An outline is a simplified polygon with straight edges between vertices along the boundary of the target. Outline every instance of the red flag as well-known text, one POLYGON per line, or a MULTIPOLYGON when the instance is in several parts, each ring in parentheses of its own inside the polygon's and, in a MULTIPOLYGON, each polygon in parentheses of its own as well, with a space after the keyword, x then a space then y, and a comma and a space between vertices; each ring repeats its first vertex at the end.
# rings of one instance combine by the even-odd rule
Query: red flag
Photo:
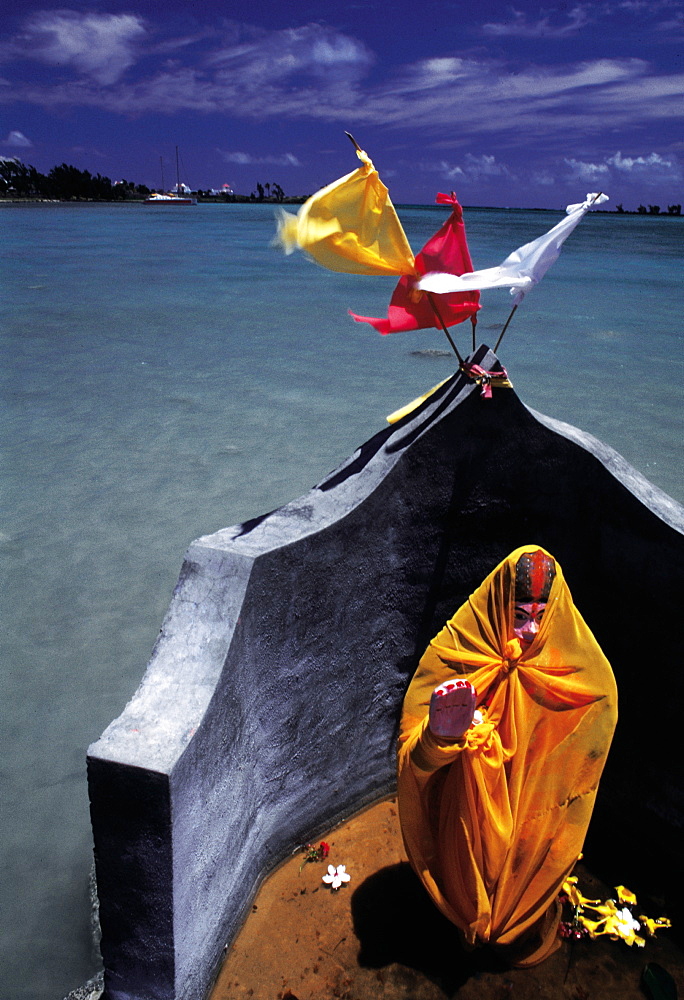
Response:
MULTIPOLYGON (((441 193, 436 196, 436 203, 453 205, 453 211, 444 224, 426 244, 415 259, 416 274, 401 276, 390 301, 387 319, 365 317, 349 312, 356 321, 368 322, 381 334, 435 327, 441 329, 442 325, 438 320, 427 296, 414 286, 424 274, 434 271, 441 271, 459 275, 472 271, 473 267, 467 244, 461 207, 452 191, 451 195, 441 193)), ((450 326, 461 322, 473 315, 479 310, 479 290, 439 295, 437 303, 440 315, 445 325, 450 326)))

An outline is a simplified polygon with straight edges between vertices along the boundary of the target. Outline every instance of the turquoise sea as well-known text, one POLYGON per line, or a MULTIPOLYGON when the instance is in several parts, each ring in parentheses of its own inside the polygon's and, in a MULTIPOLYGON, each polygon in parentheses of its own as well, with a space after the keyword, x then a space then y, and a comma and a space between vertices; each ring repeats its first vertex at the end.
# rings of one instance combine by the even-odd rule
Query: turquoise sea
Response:
MULTIPOLYGON (((2 633, 0 815, 3 1000, 58 1000, 96 969, 89 942, 87 888, 91 851, 85 772, 85 749, 122 709, 142 676, 190 540, 265 512, 305 492, 383 425, 386 415, 455 371, 444 335, 434 330, 383 337, 346 314, 384 315, 394 281, 328 273, 297 255, 287 258, 269 246, 274 229, 271 205, 201 205, 191 208, 75 205, 0 205, 3 250, 0 311, 2 355, 2 633)), ((657 486, 684 502, 682 458, 684 363, 682 347, 684 219, 590 214, 568 240, 559 261, 520 307, 498 352, 521 398, 532 407, 585 429, 616 448, 657 486)), ((471 209, 465 215, 474 267, 489 267, 560 220, 562 212, 471 209)), ((477 338, 493 346, 511 305, 506 290, 484 293, 477 338)), ((444 208, 406 207, 399 211, 416 252, 447 216, 444 208)), ((462 354, 470 350, 470 324, 455 328, 462 354)))

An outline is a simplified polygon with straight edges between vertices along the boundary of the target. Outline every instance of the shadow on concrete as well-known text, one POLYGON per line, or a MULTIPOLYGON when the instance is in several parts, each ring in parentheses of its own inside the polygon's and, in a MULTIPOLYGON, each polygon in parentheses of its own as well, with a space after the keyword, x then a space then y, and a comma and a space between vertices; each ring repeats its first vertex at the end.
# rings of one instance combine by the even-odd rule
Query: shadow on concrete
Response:
POLYGON ((408 863, 403 862, 379 870, 363 882, 352 895, 351 907, 354 930, 360 944, 358 963, 362 968, 379 969, 396 963, 420 973, 450 997, 472 977, 483 972, 504 973, 509 967, 486 948, 466 951, 455 927, 434 905, 408 863))

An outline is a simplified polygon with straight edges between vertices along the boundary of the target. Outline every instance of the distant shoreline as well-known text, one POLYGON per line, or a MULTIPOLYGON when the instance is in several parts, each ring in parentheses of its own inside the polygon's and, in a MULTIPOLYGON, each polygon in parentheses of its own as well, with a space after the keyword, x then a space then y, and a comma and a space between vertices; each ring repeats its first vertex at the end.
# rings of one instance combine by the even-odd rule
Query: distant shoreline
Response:
MULTIPOLYGON (((145 198, 115 199, 51 199, 26 197, 12 198, 0 198, 0 205, 34 205, 38 204, 53 205, 141 205, 145 204, 145 198)), ((197 204, 218 204, 227 205, 236 204, 267 205, 272 207, 298 205, 305 203, 310 196, 287 197, 280 201, 270 198, 252 199, 248 196, 236 196, 229 198, 218 196, 197 196, 197 204)), ((551 212, 556 213, 563 210, 561 207, 553 208, 501 206, 463 205, 464 211, 519 212, 551 212)), ((641 212, 637 210, 595 209, 591 214, 603 214, 633 216, 642 216, 646 218, 683 218, 682 214, 663 211, 657 213, 641 212)), ((436 204, 424 203, 396 203, 395 207, 399 209, 412 209, 437 210, 443 207, 436 204)))
MULTIPOLYGON (((102 199, 86 198, 54 199, 35 197, 1 197, 0 204, 86 204, 121 205, 146 204, 146 197, 134 198, 120 198, 102 199)), ((254 204, 283 205, 302 204, 311 196, 286 197, 281 200, 277 200, 273 198, 253 199, 248 196, 237 195, 232 197, 199 195, 193 195, 198 203, 217 204, 254 204)))

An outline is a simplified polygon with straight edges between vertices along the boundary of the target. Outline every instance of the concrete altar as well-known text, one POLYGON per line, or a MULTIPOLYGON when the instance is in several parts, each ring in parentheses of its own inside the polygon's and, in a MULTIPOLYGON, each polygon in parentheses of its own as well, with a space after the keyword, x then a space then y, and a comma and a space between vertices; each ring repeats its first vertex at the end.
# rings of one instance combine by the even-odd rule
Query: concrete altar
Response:
MULTIPOLYGON (((471 381, 458 373, 411 414, 374 436, 308 494, 267 515, 192 542, 143 681, 122 714, 88 750, 88 772, 100 907, 106 995, 111 1000, 195 1000, 203 996, 263 877, 299 846, 394 789, 397 720, 405 688, 429 639, 497 563, 520 543, 540 543, 560 560, 577 605, 611 661, 618 681, 621 716, 587 844, 592 866, 607 880, 628 878, 641 898, 639 879, 657 892, 681 892, 680 836, 684 813, 682 778, 661 765, 676 758, 684 672, 671 634, 634 636, 629 621, 657 595, 666 616, 684 594, 684 510, 607 447, 587 434, 527 409, 512 389, 497 389, 488 401, 471 381), (656 670, 668 698, 658 702, 657 740, 647 740, 630 690, 636 679, 656 670), (656 830, 657 850, 644 851, 656 830)), ((471 359, 491 370, 499 361, 484 346, 471 359)))

